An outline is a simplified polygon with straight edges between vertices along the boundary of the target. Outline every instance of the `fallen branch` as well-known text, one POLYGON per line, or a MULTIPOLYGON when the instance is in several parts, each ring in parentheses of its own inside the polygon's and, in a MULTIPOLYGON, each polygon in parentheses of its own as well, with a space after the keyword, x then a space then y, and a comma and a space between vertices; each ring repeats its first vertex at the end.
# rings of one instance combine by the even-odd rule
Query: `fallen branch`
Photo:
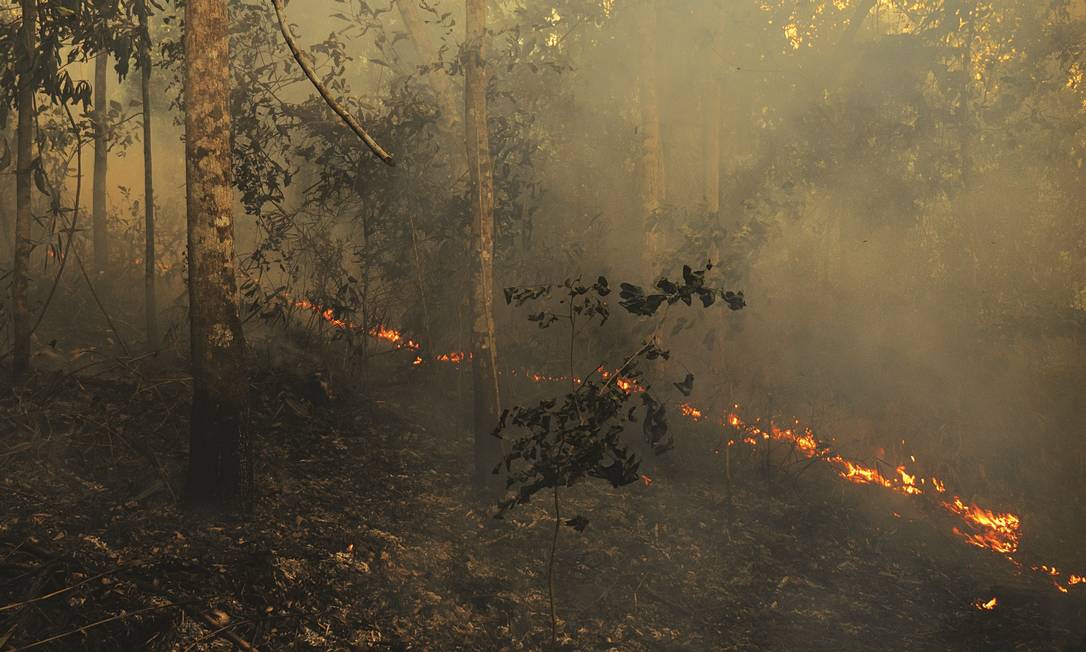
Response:
POLYGON ((241 650, 245 650, 249 652, 258 652, 257 648, 227 628, 239 623, 229 623, 224 626, 218 621, 211 617, 208 613, 201 611, 197 611, 187 607, 183 607, 186 613, 208 626, 212 633, 228 640, 241 650))
POLYGON ((37 641, 25 646, 16 649, 15 652, 36 648, 61 639, 65 638, 74 634, 83 633, 90 629, 112 622, 152 611, 181 606, 176 603, 169 603, 164 605, 149 607, 130 612, 123 612, 65 632, 37 641))
POLYGON ((89 582, 111 574, 120 569, 119 568, 104 572, 86 578, 74 584, 37 597, 10 604, 0 607, 0 612, 17 608, 48 599, 67 592, 89 582))

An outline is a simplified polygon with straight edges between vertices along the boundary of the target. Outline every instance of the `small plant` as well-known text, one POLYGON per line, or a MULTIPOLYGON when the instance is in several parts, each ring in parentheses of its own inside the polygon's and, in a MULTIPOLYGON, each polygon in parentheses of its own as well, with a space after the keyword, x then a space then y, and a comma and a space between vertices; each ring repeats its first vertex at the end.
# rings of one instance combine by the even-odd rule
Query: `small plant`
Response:
MULTIPOLYGON (((629 313, 648 318, 661 313, 651 335, 613 372, 599 364, 582 377, 576 376, 574 347, 580 322, 604 324, 611 315, 606 298, 613 292, 606 278, 600 276, 594 284, 584 283, 580 277, 568 279, 559 286, 536 286, 505 289, 505 302, 519 306, 559 295, 557 306, 528 315, 542 329, 564 321, 569 330, 569 393, 527 406, 517 406, 503 412, 494 436, 500 436, 512 425, 526 434, 513 440, 509 451, 493 473, 505 471, 510 495, 498 503, 498 518, 516 506, 527 503, 535 494, 548 489, 552 491, 555 518, 547 571, 552 640, 557 645, 557 621, 554 597, 554 564, 560 530, 563 523, 559 490, 591 477, 603 480, 618 488, 638 481, 640 458, 624 444, 621 435, 629 423, 641 422, 644 436, 654 454, 663 454, 675 444, 668 431, 666 405, 656 398, 640 367, 644 360, 668 359, 669 352, 661 348, 658 333, 669 307, 680 302, 690 307, 696 299, 706 309, 720 299, 733 311, 746 306, 742 293, 712 288, 705 284, 706 273, 713 267, 710 263, 703 271, 684 266, 681 280, 660 279, 652 290, 626 283, 621 284, 619 305, 629 313)), ((687 396, 693 389, 694 375, 688 374, 672 386, 687 396)), ((590 522, 581 514, 565 519, 564 524, 582 532, 590 522)))

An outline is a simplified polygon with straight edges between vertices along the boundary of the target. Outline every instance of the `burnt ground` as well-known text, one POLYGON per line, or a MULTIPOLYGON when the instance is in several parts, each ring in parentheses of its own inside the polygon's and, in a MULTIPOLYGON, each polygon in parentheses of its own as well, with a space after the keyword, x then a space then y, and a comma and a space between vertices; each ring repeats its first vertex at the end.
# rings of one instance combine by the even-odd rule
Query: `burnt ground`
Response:
MULTIPOLYGON (((551 636, 543 569, 553 524, 549 500, 539 500, 499 522, 489 517, 469 483, 470 439, 447 398, 433 393, 438 383, 393 386, 367 395, 330 400, 312 383, 286 373, 265 371, 254 380, 251 428, 256 435, 255 502, 251 515, 217 520, 181 510, 175 498, 183 479, 189 387, 183 375, 163 369, 106 374, 40 375, 17 393, 5 388, 0 408, 0 648, 123 650, 285 649, 498 650, 543 649, 551 636)), ((818 465, 802 473, 779 468, 768 483, 756 460, 737 459, 731 502, 718 475, 682 472, 678 461, 644 484, 617 490, 590 484, 565 492, 563 510, 591 519, 583 534, 563 527, 557 565, 558 613, 568 649, 603 650, 1021 650, 1086 649, 1086 598, 1062 595, 989 553, 960 545, 932 515, 903 500, 844 484, 818 465), (981 612, 971 602, 998 596, 998 608, 981 612)))

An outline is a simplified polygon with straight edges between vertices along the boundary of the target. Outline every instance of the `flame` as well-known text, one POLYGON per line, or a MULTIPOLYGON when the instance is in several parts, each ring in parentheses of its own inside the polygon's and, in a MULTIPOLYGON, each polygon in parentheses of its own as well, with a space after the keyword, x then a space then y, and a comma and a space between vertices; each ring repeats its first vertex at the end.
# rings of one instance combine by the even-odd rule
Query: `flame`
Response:
POLYGON ((966 505, 959 497, 955 496, 953 502, 944 502, 943 507, 949 511, 960 515, 973 532, 965 532, 956 527, 952 531, 970 544, 982 548, 986 548, 1005 554, 1013 553, 1017 550, 1020 537, 1020 520, 1017 515, 1010 513, 995 513, 975 505, 966 505))
POLYGON ((998 597, 993 597, 986 601, 980 599, 973 601, 973 606, 979 610, 986 610, 990 611, 995 609, 998 604, 998 597))
POLYGON ((893 483, 889 480, 881 475, 876 468, 867 467, 850 461, 838 455, 830 458, 827 461, 839 467, 838 475, 842 478, 850 482, 857 484, 874 484, 883 486, 887 488, 893 488, 893 483))
POLYGON ((369 334, 375 338, 384 340, 390 343, 397 349, 404 348, 415 350, 421 349, 421 345, 417 342, 413 340, 405 338, 401 332, 384 326, 379 325, 369 330, 369 334))
POLYGON ((904 465, 900 465, 896 469, 901 481, 901 490, 906 493, 915 495, 922 493, 922 490, 916 486, 916 476, 906 472, 904 465))
MULTIPOLYGON (((838 454, 826 455, 829 447, 820 441, 811 429, 800 429, 800 420, 794 420, 795 428, 782 429, 771 422, 767 430, 744 422, 738 413, 740 407, 737 403, 719 424, 736 429, 741 436, 727 442, 728 448, 740 442, 754 447, 761 441, 777 440, 793 444, 793 450, 808 458, 818 458, 836 467, 838 477, 855 484, 879 486, 903 495, 919 496, 924 494, 923 488, 917 484, 918 475, 909 471, 904 464, 897 466, 890 477, 883 475, 877 467, 871 467, 838 454)), ((957 495, 953 500, 939 503, 946 511, 960 518, 962 527, 955 526, 950 529, 955 535, 971 545, 1000 553, 1017 566, 1021 564, 1010 555, 1017 551, 1021 537, 1020 518, 1015 514, 994 512, 974 504, 967 504, 957 495)), ((404 336, 402 332, 385 326, 377 326, 367 331, 370 336, 389 342, 395 349, 422 350, 421 344, 404 336)), ((1061 582, 1063 574, 1054 567, 1042 564, 1031 567, 1034 571, 1050 577, 1055 588, 1062 593, 1068 593, 1070 586, 1086 585, 1086 576, 1071 573, 1061 582)), ((348 321, 336 318, 333 309, 323 309, 304 299, 295 302, 296 306, 314 311, 337 329, 359 330, 348 321)), ((434 361, 457 364, 472 360, 471 352, 448 352, 429 357, 434 361)), ((705 420, 705 412, 689 403, 679 405, 681 414, 695 422, 705 420)), ((646 391, 635 380, 618 376, 613 383, 626 393, 646 391)), ((571 377, 524 372, 525 376, 534 382, 571 382, 571 377)), ((946 485, 939 479, 931 475, 929 484, 939 494, 947 493, 946 485)), ((984 602, 977 600, 974 604, 978 609, 993 610, 999 602, 996 597, 984 602)), ((415 355, 411 365, 420 366, 428 359, 420 353, 415 355)), ((598 372, 606 382, 616 373, 599 367, 598 372)), ((642 475, 641 480, 647 487, 653 483, 652 477, 642 475)), ((909 459, 915 464, 917 459, 910 454, 909 459)), ((581 379, 573 378, 572 382, 579 383, 581 379)))

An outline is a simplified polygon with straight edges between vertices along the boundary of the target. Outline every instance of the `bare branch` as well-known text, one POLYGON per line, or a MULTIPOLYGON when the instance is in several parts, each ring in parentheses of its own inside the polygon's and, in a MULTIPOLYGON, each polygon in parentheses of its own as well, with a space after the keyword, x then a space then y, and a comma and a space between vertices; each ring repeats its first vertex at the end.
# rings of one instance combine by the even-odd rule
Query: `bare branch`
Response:
POLYGON ((286 20, 283 0, 271 0, 276 13, 278 22, 286 43, 294 58, 310 81, 324 100, 371 150, 377 157, 390 166, 395 166, 393 156, 379 145, 349 111, 333 98, 329 90, 318 78, 314 70, 298 46, 290 30, 286 20))

